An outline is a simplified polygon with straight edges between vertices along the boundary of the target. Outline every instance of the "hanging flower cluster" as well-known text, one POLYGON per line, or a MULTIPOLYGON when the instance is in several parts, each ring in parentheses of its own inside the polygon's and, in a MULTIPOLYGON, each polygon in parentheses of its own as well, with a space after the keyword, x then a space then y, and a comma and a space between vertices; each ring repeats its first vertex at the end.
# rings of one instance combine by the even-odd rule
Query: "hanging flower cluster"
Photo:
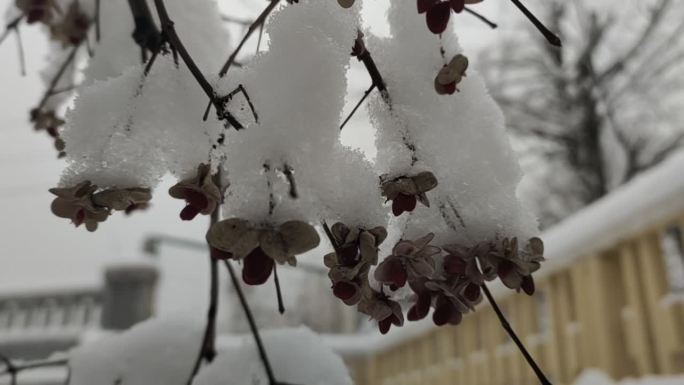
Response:
MULTIPOLYGON (((438 182, 433 173, 425 171, 410 177, 404 176, 381 182, 382 195, 389 201, 392 201, 392 211, 395 216, 399 216, 405 212, 412 212, 416 207, 418 201, 427 207, 431 207, 426 194, 429 191, 437 187, 438 182)), ((380 179, 387 179, 386 177, 380 179)))
POLYGON ((46 24, 50 23, 54 16, 54 12, 60 12, 59 6, 56 0, 15 0, 15 4, 18 9, 22 11, 26 18, 28 23, 30 24, 38 22, 46 24))
POLYGON ((532 295, 535 289, 532 273, 538 270, 543 259, 543 242, 538 238, 531 238, 523 249, 519 249, 516 237, 481 243, 469 247, 456 244, 439 247, 430 244, 435 236, 431 233, 416 240, 400 240, 385 259, 375 269, 374 278, 380 285, 379 291, 372 288, 368 280, 369 268, 377 263, 377 249, 372 236, 367 236, 363 242, 358 240, 364 231, 352 231, 342 224, 336 224, 332 229, 333 240, 337 243, 336 252, 325 256, 326 265, 330 268, 329 276, 333 284, 333 293, 348 305, 358 305, 358 310, 376 320, 381 332, 385 335, 392 325, 401 326, 404 319, 400 304, 384 291, 393 292, 408 285, 414 295, 406 317, 410 322, 426 318, 431 307, 434 308, 433 321, 436 325, 459 324, 463 316, 482 300, 481 285, 498 278, 509 288, 532 295), (365 253, 354 254, 359 249, 365 250, 365 253))
POLYGON ((195 175, 187 179, 180 181, 169 189, 169 193, 173 198, 185 200, 186 206, 180 213, 180 218, 185 221, 193 220, 198 214, 209 215, 223 202, 223 191, 219 188, 219 184, 217 176, 211 174, 211 167, 207 164, 200 164, 195 175))
POLYGON ((59 153, 59 158, 65 156, 64 149, 64 142, 59 136, 59 127, 64 125, 65 121, 57 116, 54 110, 47 110, 33 109, 30 113, 30 120, 33 124, 35 131, 45 131, 50 137, 54 139, 54 144, 55 148, 59 153))
POLYGON ((435 34, 441 34, 446 30, 450 17, 452 11, 456 13, 461 13, 465 8, 465 4, 474 4, 479 3, 483 0, 417 0, 417 6, 419 14, 425 13, 427 25, 430 31, 435 34))
POLYGON ((98 186, 92 184, 88 181, 84 181, 73 187, 65 188, 55 188, 48 190, 56 196, 51 205, 51 211, 58 217, 70 219, 77 228, 83 223, 88 231, 95 231, 100 223, 105 221, 113 211, 123 211, 129 214, 132 210, 144 208, 152 198, 150 190, 146 188, 107 189, 98 192, 98 186))
POLYGON ((296 256, 316 248, 320 241, 318 234, 312 226, 302 221, 288 221, 276 226, 256 227, 246 220, 237 218, 233 218, 217 222, 209 229, 206 238, 211 248, 212 257, 218 259, 233 259, 243 262, 242 278, 245 283, 251 285, 259 285, 265 283, 272 274, 275 263, 282 264, 296 265, 296 256))
POLYGON ((59 41, 64 47, 69 46, 77 46, 87 37, 87 33, 90 26, 90 19, 83 11, 77 1, 70 4, 65 15, 60 21, 53 23, 50 27, 52 39, 59 41))
POLYGON ((388 332, 392 324, 399 326, 403 325, 404 319, 400 304, 387 296, 384 292, 373 289, 370 284, 368 278, 371 267, 377 265, 378 259, 378 248, 387 237, 387 233, 384 227, 377 227, 370 229, 351 228, 343 223, 338 222, 331 227, 329 235, 336 251, 328 254, 324 258, 325 265, 330 269, 328 275, 332 282, 333 294, 349 306, 357 306, 358 311, 368 315, 378 322, 380 330, 383 334, 388 332))

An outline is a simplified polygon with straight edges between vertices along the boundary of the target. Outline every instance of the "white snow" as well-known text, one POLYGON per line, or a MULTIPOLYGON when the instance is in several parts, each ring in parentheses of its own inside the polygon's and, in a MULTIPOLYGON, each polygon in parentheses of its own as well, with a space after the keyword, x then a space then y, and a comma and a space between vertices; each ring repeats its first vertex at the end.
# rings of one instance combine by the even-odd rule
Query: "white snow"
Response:
MULTIPOLYGON (((321 339, 307 328, 271 330, 260 333, 277 381, 290 384, 323 385, 351 385, 352 381, 342 359, 323 343, 321 339)), ((251 335, 239 337, 223 337, 219 341, 220 353, 213 363, 202 370, 195 381, 195 385, 267 385, 269 382, 251 335)))
MULTIPOLYGON (((347 83, 346 75, 357 27, 359 5, 343 10, 336 2, 304 0, 296 4, 282 8, 273 14, 265 31, 270 38, 268 51, 260 53, 243 69, 233 69, 221 84, 222 94, 226 94, 243 84, 260 119, 239 132, 230 131, 225 149, 225 169, 230 185, 224 208, 229 216, 236 216, 257 222, 280 222, 295 218, 317 223, 324 218, 330 221, 341 220, 351 225, 375 226, 384 224, 386 212, 382 207, 377 175, 361 153, 344 147, 339 142, 339 128, 347 83), (288 197, 289 185, 281 170, 287 166, 293 168, 299 197, 295 199, 288 197), (276 207, 269 215, 270 194, 276 207)), ((243 116, 250 115, 245 99, 231 103, 231 110, 243 116)))
POLYGON ((438 188, 427 194, 433 205, 428 209, 419 205, 412 217, 406 234, 407 238, 423 235, 428 231, 435 232, 437 242, 456 242, 471 243, 503 236, 518 236, 526 238, 536 234, 536 222, 530 211, 521 205, 516 195, 516 187, 522 175, 506 134, 502 113, 488 93, 480 76, 471 68, 458 87, 461 91, 449 96, 437 94, 434 88, 434 79, 444 64, 462 50, 453 31, 453 16, 450 29, 440 38, 427 30, 424 15, 417 14, 414 2, 398 1, 392 3, 389 12, 391 38, 381 39, 369 38, 367 44, 387 84, 392 103, 391 112, 378 96, 371 104, 371 115, 378 133, 376 144, 378 148, 377 165, 380 172, 391 176, 410 175, 426 170, 433 172, 439 181, 438 188), (406 147, 405 140, 416 146, 414 154, 406 147), (447 215, 454 226, 447 225, 441 214, 447 215), (444 59, 440 53, 442 47, 445 51, 444 59), (412 157, 418 158, 412 165, 412 157))
MULTIPOLYGON (((103 39, 94 58, 90 61, 86 70, 84 84, 67 116, 68 123, 61 134, 66 143, 67 160, 71 162, 61 181, 61 185, 72 185, 87 179, 102 187, 155 187, 167 171, 179 177, 186 177, 195 170, 199 164, 209 162, 211 144, 216 138, 221 127, 212 114, 206 123, 201 118, 208 99, 184 65, 176 68, 170 55, 158 57, 149 75, 144 77, 139 48, 130 37, 132 26, 130 12, 124 2, 112 2, 103 9, 122 23, 104 22, 103 27, 103 39)), ((223 27, 214 1, 206 0, 190 3, 175 0, 167 1, 169 14, 173 18, 178 32, 200 69, 209 74, 216 71, 222 59, 216 52, 221 52, 229 46, 227 32, 223 27), (200 23, 204 28, 193 28, 200 23)))
POLYGON ((587 369, 578 377, 574 383, 574 385, 679 385, 684 383, 684 375, 662 376, 646 376, 642 378, 635 379, 629 378, 618 381, 614 380, 606 374, 599 370, 595 369, 587 369))
POLYGON ((188 380, 200 347, 203 333, 203 326, 201 322, 183 317, 149 320, 135 326, 129 330, 120 334, 108 335, 70 351, 71 385, 111 385, 120 382, 127 385, 184 385, 188 380))

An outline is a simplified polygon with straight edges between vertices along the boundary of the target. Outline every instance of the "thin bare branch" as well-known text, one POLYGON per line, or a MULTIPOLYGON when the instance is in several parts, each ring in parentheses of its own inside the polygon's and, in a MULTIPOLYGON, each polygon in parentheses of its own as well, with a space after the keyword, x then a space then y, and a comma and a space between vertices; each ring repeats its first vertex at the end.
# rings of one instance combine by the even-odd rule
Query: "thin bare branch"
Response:
POLYGON ((530 11, 518 0, 511 0, 519 9, 532 23, 546 39, 551 45, 559 47, 562 45, 560 38, 555 34, 548 29, 536 16, 530 11))
POLYGON ((18 16, 12 20, 6 25, 5 30, 0 36, 0 44, 3 44, 2 43, 10 33, 10 32, 18 30, 18 26, 23 19, 24 15, 23 14, 19 16, 18 16))
POLYGON ((198 83, 215 107, 220 120, 226 120, 231 126, 237 130, 242 129, 243 125, 228 111, 226 110, 224 100, 219 97, 211 85, 201 71, 183 44, 175 29, 174 24, 168 13, 163 0, 155 0, 158 15, 161 22, 163 35, 168 41, 174 51, 178 53, 198 83))
POLYGON ((357 103, 350 113, 345 119, 342 124, 341 124, 339 129, 342 130, 354 115, 358 109, 363 103, 367 98, 372 91, 377 87, 374 83, 364 92, 364 94, 362 97, 357 103))
POLYGON ((54 95, 54 91, 59 82, 69 66, 73 64, 75 57, 80 45, 73 47, 69 54, 62 64, 59 68, 55 75, 52 79, 48 87, 43 96, 38 104, 37 109, 40 110, 44 107, 50 97, 54 95))
POLYGON ((647 46, 647 42, 651 39, 659 26, 672 0, 662 0, 659 5, 652 10, 646 26, 644 30, 639 37, 625 53, 619 56, 599 74, 597 76, 600 81, 613 76, 618 73, 623 69, 625 64, 647 46))
POLYGON ((491 28, 494 29, 498 28, 498 25, 483 15, 475 11, 469 7, 465 7, 464 10, 468 13, 475 17, 486 24, 491 28))
POLYGON ((482 288, 489 302, 496 314, 502 326, 520 350, 528 364, 533 370, 542 385, 551 385, 551 383, 524 346, 500 309, 485 283, 482 286, 482 288))
POLYGON ((231 54, 219 72, 219 76, 224 77, 228 71, 237 57, 237 56, 250 36, 264 23, 269 15, 278 4, 281 0, 271 0, 269 4, 255 20, 250 25, 247 32, 233 52, 231 54))

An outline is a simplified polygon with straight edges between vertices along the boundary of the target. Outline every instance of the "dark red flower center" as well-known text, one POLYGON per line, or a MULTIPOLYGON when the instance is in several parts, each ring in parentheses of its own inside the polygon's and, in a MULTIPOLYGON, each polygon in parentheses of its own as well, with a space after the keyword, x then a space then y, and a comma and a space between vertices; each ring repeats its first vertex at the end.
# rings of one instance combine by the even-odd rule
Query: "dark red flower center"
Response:
POLYGON ((344 266, 354 266, 358 263, 360 259, 359 250, 358 246, 356 244, 352 244, 347 246, 343 246, 340 251, 340 264, 344 266))
POLYGON ((394 199, 392 205, 392 209, 394 216, 400 216, 404 212, 411 212, 416 208, 417 200, 416 196, 403 194, 399 193, 394 199))
POLYGON ((244 282, 249 285, 259 285, 265 283, 272 273, 274 266, 274 261, 262 251, 260 247, 253 250, 244 260, 244 264, 242 272, 242 277, 244 282))
POLYGON ((431 297, 429 293, 424 293, 419 295, 417 300, 415 304, 410 308, 407 314, 407 319, 410 321, 416 321, 422 319, 426 317, 429 311, 431 302, 431 297))
POLYGON ((435 34, 441 34, 446 30, 450 16, 451 6, 449 2, 440 2, 433 5, 426 13, 426 19, 428 27, 431 32, 435 34))
POLYGON ((465 0, 450 0, 450 5, 453 10, 457 13, 458 13, 462 12, 465 8, 465 0))
POLYGON ((86 216, 86 213, 84 209, 79 209, 73 219, 72 219, 75 226, 77 227, 81 225, 84 221, 86 216))
POLYGON ((418 0, 417 3, 418 13, 421 14, 426 12, 432 8, 433 6, 439 2, 439 0, 418 0))
POLYGON ((355 296, 357 292, 357 288, 354 284, 347 282, 341 281, 333 284, 333 294, 338 298, 344 301, 349 299, 355 296))
POLYGON ((210 254, 211 258, 219 260, 225 260, 230 259, 234 256, 230 253, 213 247, 210 247, 210 254))
POLYGON ((465 261, 460 257, 451 254, 444 257, 444 268, 446 273, 450 275, 460 276, 465 275, 466 267, 467 265, 465 261))
POLYGON ((504 260, 499 263, 497 272, 500 278, 506 277, 506 276, 514 271, 516 267, 514 263, 506 260, 504 260))
POLYGON ((453 307, 449 302, 444 302, 438 306, 435 310, 433 314, 433 322, 438 326, 442 326, 448 323, 452 315, 453 307))
POLYGON ((408 278, 408 274, 406 269, 404 265, 400 259, 396 257, 391 257, 384 261, 383 262, 383 275, 381 278, 383 283, 390 284, 392 290, 396 290, 402 287, 406 284, 408 278))
POLYGON ((531 275, 523 277, 521 285, 522 290, 528 295, 531 296, 534 294, 535 290, 535 285, 533 277, 531 275))
POLYGON ((399 326, 401 325, 401 321, 396 315, 392 314, 391 315, 384 319, 378 322, 378 326, 381 333, 382 334, 386 334, 390 329, 392 324, 399 326))
POLYGON ((200 210, 204 209, 208 206, 209 202, 206 196, 200 192, 192 189, 185 189, 185 199, 188 204, 196 207, 200 210))
POLYGON ((198 215, 201 210, 201 209, 193 205, 188 204, 181 212, 180 214, 180 218, 185 221, 188 221, 193 219, 198 215))
POLYGON ((466 288, 464 292, 464 294, 465 298, 472 302, 473 302, 477 301, 480 296, 480 288, 477 284, 470 283, 466 288))

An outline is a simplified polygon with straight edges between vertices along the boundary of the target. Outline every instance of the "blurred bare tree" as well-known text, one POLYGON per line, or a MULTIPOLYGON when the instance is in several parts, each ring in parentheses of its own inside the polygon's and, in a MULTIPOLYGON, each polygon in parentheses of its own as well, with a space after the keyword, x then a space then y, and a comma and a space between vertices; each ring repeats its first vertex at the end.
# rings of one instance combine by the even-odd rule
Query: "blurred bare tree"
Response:
POLYGON ((563 39, 563 47, 558 49, 537 38, 530 39, 530 31, 522 26, 512 28, 501 42, 501 47, 483 54, 483 70, 493 94, 502 106, 517 146, 521 152, 525 169, 531 174, 530 195, 545 228, 571 213, 603 196, 613 188, 628 181, 640 172, 656 165, 684 144, 684 121, 682 113, 684 98, 684 3, 677 0, 615 1, 551 0, 538 2, 538 10, 552 30, 558 31, 563 39))

